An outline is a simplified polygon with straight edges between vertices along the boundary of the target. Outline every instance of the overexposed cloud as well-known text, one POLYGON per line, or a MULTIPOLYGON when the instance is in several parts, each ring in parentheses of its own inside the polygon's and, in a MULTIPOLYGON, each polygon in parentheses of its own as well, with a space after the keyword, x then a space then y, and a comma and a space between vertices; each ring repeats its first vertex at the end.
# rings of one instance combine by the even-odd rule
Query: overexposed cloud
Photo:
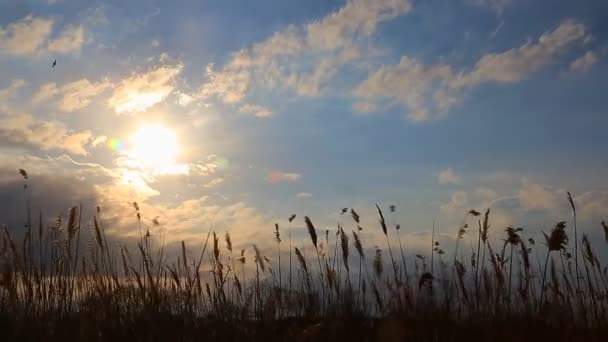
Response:
POLYGON ((183 64, 176 64, 174 65, 163 65, 142 73, 135 73, 118 84, 108 102, 108 105, 114 110, 116 114, 132 114, 144 111, 161 102, 173 92, 175 79, 181 72, 183 68, 183 64))
POLYGON ((595 65, 598 60, 597 54, 592 51, 587 51, 586 53, 572 62, 570 66, 570 70, 576 72, 583 73, 587 72, 595 65))
POLYGON ((454 171, 453 169, 449 168, 444 170, 443 170, 437 175, 438 181, 441 184, 461 184, 463 180, 461 176, 454 171))
POLYGON ((176 94, 177 98, 177 103, 181 106, 185 107, 192 103, 195 99, 194 97, 188 94, 179 92, 176 94))

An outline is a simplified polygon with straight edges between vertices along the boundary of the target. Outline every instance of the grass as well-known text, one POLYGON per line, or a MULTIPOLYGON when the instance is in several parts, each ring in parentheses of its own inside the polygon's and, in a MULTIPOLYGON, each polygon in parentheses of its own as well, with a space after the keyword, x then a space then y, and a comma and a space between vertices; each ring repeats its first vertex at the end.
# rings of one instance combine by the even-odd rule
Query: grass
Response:
MULTIPOLYGON (((343 208, 342 214, 350 213, 356 229, 349 233, 339 223, 333 242, 327 229, 324 242, 309 216, 303 219, 316 255, 306 258, 302 245, 292 245, 291 234, 295 215, 288 217, 289 265, 282 265, 280 257, 284 250, 280 226, 270 227, 268 237, 276 242, 276 255, 265 256, 254 243, 247 250, 233 251, 231 236, 226 232, 223 244, 215 231, 208 231, 200 256, 192 257, 189 244, 182 240, 180 254, 173 256, 167 253, 164 236, 153 238, 144 224, 137 203, 132 205, 141 234, 135 247, 110 243, 106 237, 101 208, 97 208, 90 230, 83 225, 80 206, 71 207, 66 221, 59 217, 51 227, 43 227, 41 214, 36 228, 31 218, 28 201, 27 233, 17 242, 6 225, 0 232, 0 327, 4 340, 104 340, 127 339, 142 341, 193 340, 206 338, 234 340, 421 340, 568 340, 572 339, 603 340, 608 337, 608 268, 600 262, 587 235, 582 235, 580 247, 569 243, 579 241, 577 231, 570 231, 564 222, 558 222, 545 236, 544 245, 523 238, 524 228, 492 229, 490 209, 483 214, 474 210, 468 211, 458 232, 454 258, 444 258, 445 253, 434 233, 429 252, 431 265, 427 264, 428 256, 407 257, 396 222, 389 225, 381 208, 377 206, 379 232, 385 235, 387 254, 379 246, 366 246, 360 235, 360 216, 353 209, 343 208), (471 232, 469 225, 477 226, 477 248, 468 255, 458 248, 458 241, 471 232), (502 248, 496 252, 489 236, 494 235, 502 248), (395 257, 390 244, 398 242, 400 255, 395 257), (256 270, 254 274, 246 275, 247 264, 256 270), (383 254, 389 256, 390 268, 386 269, 383 254), (316 259, 317 267, 310 267, 310 258, 316 259), (537 266, 531 261, 533 255, 537 257, 537 266)), ((575 202, 568 193, 572 211, 576 214, 575 202)), ((608 229, 602 221, 601 227, 608 234, 608 229)), ((27 183, 27 172, 20 171, 27 183)))

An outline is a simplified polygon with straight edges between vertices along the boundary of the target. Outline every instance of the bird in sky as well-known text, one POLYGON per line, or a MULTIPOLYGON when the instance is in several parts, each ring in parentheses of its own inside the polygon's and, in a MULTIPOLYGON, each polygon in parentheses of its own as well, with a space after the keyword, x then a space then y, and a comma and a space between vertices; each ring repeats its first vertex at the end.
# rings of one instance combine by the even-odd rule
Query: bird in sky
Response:
POLYGON ((52 64, 52 68, 54 68, 56 66, 57 62, 55 59, 54 62, 52 64))

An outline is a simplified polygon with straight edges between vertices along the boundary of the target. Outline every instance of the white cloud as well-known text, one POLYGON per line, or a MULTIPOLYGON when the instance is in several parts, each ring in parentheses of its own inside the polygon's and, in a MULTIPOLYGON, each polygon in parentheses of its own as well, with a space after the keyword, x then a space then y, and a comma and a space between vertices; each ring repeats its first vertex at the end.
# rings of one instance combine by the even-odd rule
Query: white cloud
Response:
POLYGON ((5 145, 9 145, 27 147, 34 147, 43 150, 60 149, 76 155, 87 155, 85 147, 91 140, 93 136, 91 132, 87 130, 79 132, 70 131, 62 123, 54 121, 45 121, 36 119, 28 114, 18 114, 14 115, 0 116, 0 141, 5 145))
POLYGON ((174 81, 176 76, 180 74, 183 68, 180 63, 175 65, 164 65, 144 73, 134 74, 119 83, 108 102, 108 105, 118 114, 142 112, 162 101, 172 93, 174 88, 174 81))
POLYGON ((17 95, 18 91, 26 85, 26 81, 19 79, 15 79, 13 80, 12 80, 9 86, 0 90, 0 110, 4 110, 7 109, 2 107, 9 101, 9 100, 17 95))
POLYGON ((295 196, 299 199, 304 199, 313 197, 314 196, 310 193, 306 192, 302 192, 300 193, 299 193, 295 196))
POLYGON ((103 136, 98 136, 94 139, 92 141, 90 145, 92 146, 90 147, 96 147, 100 145, 105 143, 107 141, 107 137, 102 135, 103 136))
POLYGON ((213 188, 217 187, 223 183, 224 183, 224 178, 218 177, 220 178, 215 178, 211 180, 204 185, 205 188, 213 188))
POLYGON ((83 26, 67 26, 55 39, 50 41, 47 48, 51 52, 66 54, 74 52, 80 52, 81 49, 84 42, 84 30, 83 26))
POLYGON ((234 53, 230 61, 217 72, 211 64, 207 66, 207 82, 201 87, 200 96, 205 99, 216 98, 231 105, 241 103, 250 92, 263 90, 284 89, 293 91, 300 96, 317 96, 327 91, 327 86, 338 74, 339 69, 357 62, 376 52, 368 39, 377 29, 379 24, 409 12, 411 8, 411 0, 348 0, 344 6, 320 19, 304 25, 290 25, 286 29, 274 33, 267 39, 234 53))
POLYGON ((221 71, 216 72, 212 64, 206 67, 208 82, 204 84, 201 90, 201 96, 204 98, 213 97, 217 97, 226 103, 232 104, 240 102, 245 96, 249 86, 250 77, 251 73, 248 69, 248 57, 246 52, 242 51, 235 54, 232 61, 221 71))
POLYGON ((184 93, 179 92, 177 95, 177 103, 181 106, 185 107, 187 106, 194 101, 194 97, 184 93))
POLYGON ((443 170, 437 175, 438 181, 441 184, 461 184, 462 182, 462 177, 456 173, 453 169, 449 168, 444 170, 443 170))
POLYGON ((51 36, 55 22, 52 18, 36 17, 32 15, 28 15, 20 20, 10 24, 5 27, 0 27, 0 50, 7 53, 20 56, 34 55, 45 51, 57 54, 67 54, 81 51, 84 41, 84 26, 78 26, 68 25, 51 40, 51 36))
POLYGON ((573 201, 574 200, 577 210, 579 216, 584 219, 597 219, 608 220, 608 192, 604 191, 589 191, 579 195, 574 195, 573 201))
POLYGON ((575 43, 582 43, 589 39, 590 35, 585 25, 568 19, 552 31, 544 33, 535 42, 529 41, 519 47, 498 53, 490 53, 481 57, 470 71, 455 72, 451 66, 440 63, 427 65, 407 56, 403 56, 398 64, 381 67, 370 74, 353 92, 356 98, 365 102, 366 106, 356 105, 355 110, 373 109, 373 105, 384 104, 391 106, 400 106, 407 109, 407 118, 413 122, 425 121, 443 115, 459 101, 459 96, 462 91, 485 82, 512 83, 522 80, 554 61, 558 56, 572 48, 575 43))
MULTIPOLYGON (((368 78, 355 89, 354 94, 357 98, 362 99, 371 104, 388 101, 390 105, 400 105, 410 109, 407 116, 411 121, 416 122, 428 120, 433 113, 446 110, 448 106, 440 104, 445 103, 453 103, 453 99, 443 92, 438 92, 437 87, 454 78, 450 66, 440 64, 428 66, 404 55, 397 65, 382 67, 370 74, 368 78), (433 98, 441 101, 436 103, 433 98)), ((359 106, 354 109, 361 109, 359 106)))
POLYGON ((244 113, 251 114, 255 116, 256 117, 263 118, 267 118, 272 116, 272 112, 266 108, 262 106, 253 104, 245 104, 239 107, 239 112, 244 113))
POLYGON ((560 54, 568 50, 575 42, 582 42, 588 38, 588 31, 585 25, 571 20, 567 20, 558 26, 555 30, 545 33, 535 42, 528 42, 518 48, 511 49, 501 53, 491 53, 483 56, 476 64, 473 70, 468 73, 461 73, 453 82, 452 86, 456 88, 471 86, 487 81, 504 82, 515 82, 525 78, 531 73, 536 71, 550 63, 560 54))
POLYGON ((589 71, 593 66, 597 62, 598 58, 595 52, 591 51, 587 51, 584 55, 573 61, 570 66, 570 70, 577 72, 584 73, 589 71))
MULTIPOLYGON (((219 232, 229 231, 233 241, 234 248, 238 249, 251 246, 253 240, 263 251, 265 242, 259 239, 259 233, 272 226, 272 222, 255 208, 241 202, 225 205, 214 204, 209 196, 204 196, 199 198, 188 199, 175 204, 151 204, 144 200, 139 200, 138 203, 144 222, 156 217, 171 233, 166 235, 166 244, 178 243, 184 240, 187 247, 203 243, 208 229, 211 225, 214 231, 219 232)), ((132 218, 134 210, 133 205, 128 204, 133 202, 133 194, 123 191, 119 193, 110 190, 118 190, 123 189, 114 186, 98 187, 100 202, 105 220, 113 223, 107 232, 114 237, 126 239, 139 237, 139 229, 132 218)), ((151 227, 152 235, 156 234, 155 227, 151 227)))
POLYGON ((556 208, 556 199, 557 195, 547 187, 542 185, 528 182, 524 182, 524 186, 518 193, 518 198, 522 207, 527 210, 542 209, 548 210, 556 208))
POLYGON ((451 214, 460 213, 461 211, 463 214, 465 209, 466 211, 468 204, 468 196, 466 192, 462 191, 457 191, 452 194, 448 202, 441 205, 441 210, 447 213, 451 214))
POLYGON ((52 19, 46 18, 36 17, 29 15, 19 21, 12 23, 5 27, 0 27, 0 50, 15 55, 28 55, 36 53, 42 46, 51 33, 52 29, 54 23, 52 19))
POLYGON ((309 24, 306 29, 306 40, 311 47, 322 50, 333 50, 347 46, 351 44, 354 36, 358 34, 368 36, 375 32, 379 23, 390 20, 402 14, 408 13, 411 9, 412 5, 410 0, 378 0, 374 1, 366 0, 349 0, 346 5, 335 12, 325 17, 321 20, 309 24))
POLYGON ((55 96, 59 93, 59 90, 56 84, 57 83, 47 83, 42 85, 38 91, 33 95, 32 101, 33 103, 37 103, 48 100, 49 99, 55 96))
POLYGON ((56 104, 61 111, 68 112, 72 112, 88 107, 93 98, 98 96, 113 86, 111 82, 106 79, 99 82, 93 83, 86 79, 82 79, 77 81, 71 82, 59 87, 54 83, 43 84, 33 98, 33 102, 36 103, 57 97, 60 97, 56 104))

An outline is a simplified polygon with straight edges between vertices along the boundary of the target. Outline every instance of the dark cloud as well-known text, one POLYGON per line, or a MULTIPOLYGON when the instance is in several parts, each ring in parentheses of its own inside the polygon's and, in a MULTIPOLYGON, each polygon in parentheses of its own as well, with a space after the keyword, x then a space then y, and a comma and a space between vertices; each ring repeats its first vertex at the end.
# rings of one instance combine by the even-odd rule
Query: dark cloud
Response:
POLYGON ((65 218, 70 207, 82 205, 83 209, 83 218, 92 216, 98 198, 93 187, 84 180, 66 175, 42 174, 38 175, 33 174, 28 177, 27 188, 24 187, 26 180, 18 173, 18 169, 0 168, 0 224, 6 224, 14 236, 22 236, 26 228, 27 216, 27 202, 29 198, 33 226, 37 226, 39 221, 38 217, 41 212, 45 226, 51 223, 60 214, 65 218))

